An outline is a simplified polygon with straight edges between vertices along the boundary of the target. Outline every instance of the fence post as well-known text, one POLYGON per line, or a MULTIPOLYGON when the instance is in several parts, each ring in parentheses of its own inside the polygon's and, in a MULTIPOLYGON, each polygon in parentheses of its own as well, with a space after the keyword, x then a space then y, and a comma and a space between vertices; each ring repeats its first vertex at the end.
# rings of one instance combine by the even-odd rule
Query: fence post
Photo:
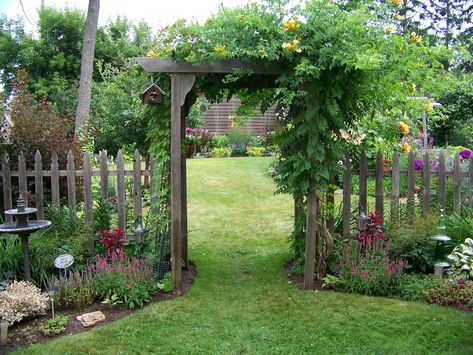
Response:
POLYGON ((109 173, 108 171, 107 154, 106 150, 102 150, 100 153, 100 184, 101 196, 104 200, 108 199, 108 177, 109 173))
POLYGON ((141 180, 141 159, 139 151, 136 149, 134 153, 133 165, 134 197, 134 215, 135 221, 142 213, 142 203, 141 180))
POLYGON ((468 193, 469 207, 472 208, 473 208, 473 154, 471 154, 469 160, 469 174, 468 193))
POLYGON ((334 219, 335 191, 335 180, 336 179, 332 178, 329 181, 329 185, 327 193, 327 205, 326 212, 328 216, 327 217, 327 226, 328 230, 332 236, 334 233, 334 225, 335 221, 334 219))
POLYGON ((454 172, 453 170, 454 176, 453 175, 454 181, 454 210, 457 214, 458 213, 460 212, 461 204, 461 176, 460 159, 460 155, 456 154, 454 162, 454 172))
POLYGON ((438 179, 439 179, 438 184, 438 197, 440 208, 444 210, 444 213, 446 213, 446 173, 445 158, 445 154, 442 150, 439 156, 438 179))
MULTIPOLYGON (((3 156, 2 162, 3 184, 3 188, 4 204, 5 210, 12 209, 12 201, 11 178, 11 174, 9 157, 6 152, 3 156)), ((10 215, 5 215, 5 222, 12 222, 14 218, 10 215)))
POLYGON ((359 177, 359 207, 363 209, 363 210, 366 214, 368 213, 367 208, 367 160, 365 151, 362 151, 361 154, 360 158, 359 177))
POLYGON ((395 152, 392 159, 392 185, 391 208, 391 219, 395 226, 399 226, 400 219, 399 212, 400 185, 399 157, 399 153, 395 152))
POLYGON ((345 169, 344 173, 343 190, 343 234, 344 238, 350 238, 351 234, 351 174, 351 167, 350 156, 348 152, 345 157, 345 163, 344 161, 345 169))
POLYGON ((90 160, 90 156, 88 152, 85 152, 84 155, 83 167, 84 173, 84 199, 85 219, 85 223, 86 231, 88 239, 88 249, 91 254, 94 250, 93 222, 93 217, 92 198, 92 176, 90 160))
POLYGON ((376 161, 376 170, 375 177, 376 175, 375 190, 376 188, 375 195, 375 210, 380 213, 380 214, 383 219, 384 211, 384 177, 383 160, 383 156, 381 152, 382 151, 378 151, 376 161))
POLYGON ((305 256, 304 275, 304 289, 312 289, 314 284, 315 262, 315 257, 317 225, 317 196, 314 190, 308 193, 307 200, 306 230, 305 256))
POLYGON ((424 184, 423 193, 423 216, 427 215, 430 209, 430 182, 431 178, 430 173, 430 158, 428 153, 425 153, 424 157, 423 168, 423 186, 424 184))
POLYGON ((44 219, 44 202, 43 179, 43 175, 42 158, 38 149, 35 155, 35 189, 36 201, 37 215, 37 219, 44 219))
POLYGON ((67 179, 68 201, 68 206, 73 209, 77 208, 76 207, 76 189, 75 168, 74 157, 70 149, 67 155, 67 179))
POLYGON ((27 176, 25 158, 23 152, 20 152, 18 159, 19 177, 19 195, 22 196, 25 201, 26 206, 28 206, 28 196, 26 195, 27 189, 27 176))
POLYGON ((415 167, 414 154, 411 150, 408 155, 408 182, 407 201, 408 221, 410 225, 413 222, 415 210, 415 167))
POLYGON ((124 170, 125 166, 123 155, 121 149, 117 152, 117 165, 116 163, 117 171, 117 203, 118 223, 118 227, 126 231, 126 224, 125 203, 126 198, 125 193, 125 174, 124 170))
POLYGON ((52 204, 57 207, 59 207, 60 203, 59 181, 59 166, 57 153, 53 150, 51 157, 51 194, 52 204))

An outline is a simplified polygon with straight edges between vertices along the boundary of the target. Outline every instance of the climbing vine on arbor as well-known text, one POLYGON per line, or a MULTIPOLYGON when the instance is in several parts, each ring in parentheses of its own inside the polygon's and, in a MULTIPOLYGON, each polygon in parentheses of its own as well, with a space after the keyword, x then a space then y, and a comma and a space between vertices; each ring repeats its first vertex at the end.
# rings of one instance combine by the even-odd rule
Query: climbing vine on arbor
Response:
MULTIPOLYGON (((396 2, 307 0, 293 7, 287 0, 267 0, 231 9, 222 8, 203 25, 181 21, 170 27, 162 34, 153 56, 199 63, 236 58, 244 60, 251 66, 283 67, 284 71, 275 78, 275 87, 268 89, 241 90, 238 84, 241 79, 249 79, 252 75, 251 70, 239 70, 227 76, 204 74, 197 76, 194 90, 205 94, 210 101, 217 101, 238 93, 244 104, 259 105, 265 109, 274 103, 280 113, 280 127, 277 133, 277 142, 280 148, 276 179, 279 193, 290 193, 302 201, 301 212, 305 210, 305 196, 314 192, 322 201, 333 177, 338 174, 345 149, 341 132, 355 126, 361 118, 368 117, 389 122, 423 110, 422 103, 408 99, 421 94, 436 84, 437 69, 441 70, 440 57, 448 54, 430 46, 417 35, 404 36, 396 34, 394 27, 396 20, 396 2), (389 14, 382 17, 378 14, 389 14)), ((293 236, 296 242, 304 239, 304 223, 298 223, 293 236)), ((323 228, 322 217, 318 223, 323 228)))

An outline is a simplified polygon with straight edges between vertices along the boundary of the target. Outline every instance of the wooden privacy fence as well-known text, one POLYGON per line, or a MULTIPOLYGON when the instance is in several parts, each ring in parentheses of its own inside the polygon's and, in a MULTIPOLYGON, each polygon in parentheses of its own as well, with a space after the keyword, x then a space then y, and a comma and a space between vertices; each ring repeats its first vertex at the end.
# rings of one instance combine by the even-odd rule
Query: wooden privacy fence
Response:
MULTIPOLYGON (((77 169, 72 151, 68 153, 66 170, 60 170, 57 153, 53 151, 49 170, 44 170, 41 154, 37 150, 33 170, 27 170, 23 152, 18 157, 18 170, 11 171, 9 156, 5 154, 2 160, 2 175, 4 206, 5 210, 13 208, 12 179, 18 179, 19 193, 28 191, 28 178, 34 178, 34 205, 38 209, 36 219, 44 219, 44 207, 48 203, 59 207, 61 198, 66 198, 69 207, 76 208, 77 200, 76 191, 76 178, 81 178, 83 182, 83 195, 85 218, 88 234, 92 235, 93 217, 92 177, 100 177, 100 196, 105 199, 109 198, 109 177, 116 177, 116 193, 118 220, 118 225, 121 229, 126 227, 126 200, 125 177, 133 177, 133 214, 135 219, 142 215, 142 192, 141 177, 150 176, 154 165, 152 160, 150 170, 141 170, 141 157, 139 151, 135 150, 133 160, 133 170, 125 170, 125 161, 121 150, 119 149, 116 160, 115 169, 111 169, 108 163, 106 150, 99 153, 99 169, 92 168, 91 158, 88 152, 84 152, 82 169, 77 169), (49 178, 51 189, 51 201, 45 201, 44 186, 49 178), (67 183, 67 196, 60 196, 60 179, 65 179, 67 183)), ((11 216, 5 216, 6 221, 11 221, 11 216)))
POLYGON ((384 202, 386 197, 390 198, 391 217, 399 222, 400 194, 400 184, 401 176, 407 176, 407 214, 409 223, 413 220, 416 198, 416 177, 420 177, 422 181, 422 207, 422 214, 428 213, 431 207, 432 190, 431 185, 433 179, 438 179, 436 194, 440 208, 446 209, 447 203, 447 192, 446 187, 447 177, 453 178, 453 212, 459 212, 463 203, 473 209, 473 154, 469 157, 468 171, 461 171, 461 156, 456 154, 453 163, 453 168, 447 170, 445 152, 441 151, 435 169, 431 166, 431 158, 429 153, 424 153, 422 167, 416 171, 416 161, 414 153, 411 151, 408 156, 408 170, 400 170, 399 153, 394 154, 390 168, 386 171, 384 167, 384 159, 381 152, 377 152, 375 169, 368 169, 366 154, 362 151, 358 169, 352 169, 350 155, 346 156, 344 161, 343 194, 343 205, 342 209, 343 219, 343 237, 350 237, 351 233, 352 208, 351 204, 352 176, 359 176, 359 205, 366 213, 368 205, 367 179, 372 176, 375 180, 375 210, 384 216, 384 202), (384 177, 391 177, 392 190, 389 196, 384 195, 384 177), (462 185, 466 179, 467 195, 462 197, 462 185))

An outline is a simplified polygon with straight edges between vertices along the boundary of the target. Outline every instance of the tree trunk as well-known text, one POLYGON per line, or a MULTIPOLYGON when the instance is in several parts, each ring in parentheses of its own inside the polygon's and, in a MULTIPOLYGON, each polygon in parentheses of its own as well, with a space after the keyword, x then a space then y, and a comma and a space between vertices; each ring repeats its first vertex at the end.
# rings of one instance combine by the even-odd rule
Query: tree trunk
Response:
POLYGON ((86 24, 83 40, 80 80, 77 106, 75 124, 75 132, 87 121, 89 114, 91 98, 94 55, 99 12, 100 0, 89 0, 86 24))

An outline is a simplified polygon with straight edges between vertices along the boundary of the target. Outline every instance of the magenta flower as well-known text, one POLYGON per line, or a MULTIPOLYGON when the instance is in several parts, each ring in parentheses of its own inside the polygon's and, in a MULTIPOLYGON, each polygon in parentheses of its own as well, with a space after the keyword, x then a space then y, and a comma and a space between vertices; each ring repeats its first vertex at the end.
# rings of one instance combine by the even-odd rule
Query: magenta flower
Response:
POLYGON ((416 160, 415 160, 414 164, 415 166, 415 170, 418 171, 422 169, 424 165, 424 161, 420 159, 416 160))
POLYGON ((468 149, 466 149, 462 151, 458 154, 461 156, 462 160, 468 160, 470 158, 472 151, 468 149))

